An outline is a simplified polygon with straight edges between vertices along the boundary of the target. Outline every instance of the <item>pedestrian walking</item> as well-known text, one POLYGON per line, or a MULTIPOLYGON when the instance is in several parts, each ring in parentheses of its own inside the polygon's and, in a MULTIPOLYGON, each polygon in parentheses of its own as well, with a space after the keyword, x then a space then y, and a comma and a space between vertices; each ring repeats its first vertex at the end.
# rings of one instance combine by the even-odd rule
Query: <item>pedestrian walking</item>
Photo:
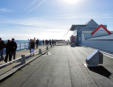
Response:
POLYGON ((29 44, 30 56, 34 56, 35 45, 35 41, 31 39, 30 40, 29 44))
POLYGON ((12 41, 8 40, 5 46, 6 50, 6 55, 4 61, 7 62, 9 60, 11 60, 11 42, 12 41))
POLYGON ((17 58, 16 57, 16 55, 17 43, 16 43, 14 38, 13 37, 11 42, 10 43, 11 47, 10 51, 11 49, 11 58, 8 60, 11 61, 13 56, 13 59, 17 58))
POLYGON ((4 49, 5 45, 3 40, 2 39, 1 37, 0 40, 0 61, 4 59, 3 54, 4 49))

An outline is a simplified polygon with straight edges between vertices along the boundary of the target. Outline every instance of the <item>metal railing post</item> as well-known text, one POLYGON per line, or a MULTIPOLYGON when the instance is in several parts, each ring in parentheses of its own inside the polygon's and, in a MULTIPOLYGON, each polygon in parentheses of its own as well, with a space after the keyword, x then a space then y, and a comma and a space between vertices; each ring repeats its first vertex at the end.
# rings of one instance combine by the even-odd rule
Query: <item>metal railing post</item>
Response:
POLYGON ((26 58, 25 55, 21 55, 22 59, 21 57, 21 62, 23 65, 26 61, 25 62, 26 58))
POLYGON ((42 50, 40 48, 39 50, 39 54, 42 54, 42 50))
POLYGON ((48 50, 48 46, 46 46, 46 50, 48 50))

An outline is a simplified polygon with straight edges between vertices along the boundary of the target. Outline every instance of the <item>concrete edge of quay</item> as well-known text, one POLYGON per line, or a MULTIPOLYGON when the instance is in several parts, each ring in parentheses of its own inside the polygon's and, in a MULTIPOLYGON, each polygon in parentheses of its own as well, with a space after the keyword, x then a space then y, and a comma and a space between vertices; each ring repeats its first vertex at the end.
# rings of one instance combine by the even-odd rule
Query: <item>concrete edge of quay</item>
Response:
POLYGON ((50 50, 45 50, 45 52, 44 50, 42 54, 36 54, 35 56, 31 57, 32 58, 27 61, 26 62, 26 63, 19 66, 20 67, 14 68, 12 69, 0 76, 0 82, 1 82, 8 78, 14 74, 22 68, 24 67, 35 60, 48 52, 50 50))

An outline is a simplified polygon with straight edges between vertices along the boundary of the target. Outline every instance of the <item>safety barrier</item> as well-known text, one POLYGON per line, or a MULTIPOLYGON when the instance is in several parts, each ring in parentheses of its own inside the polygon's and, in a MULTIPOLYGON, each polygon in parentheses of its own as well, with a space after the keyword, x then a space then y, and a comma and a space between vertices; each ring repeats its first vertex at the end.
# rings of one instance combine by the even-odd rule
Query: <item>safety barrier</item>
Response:
POLYGON ((99 64, 103 64, 103 54, 98 50, 96 50, 86 58, 86 63, 88 67, 95 67, 99 65, 99 64))

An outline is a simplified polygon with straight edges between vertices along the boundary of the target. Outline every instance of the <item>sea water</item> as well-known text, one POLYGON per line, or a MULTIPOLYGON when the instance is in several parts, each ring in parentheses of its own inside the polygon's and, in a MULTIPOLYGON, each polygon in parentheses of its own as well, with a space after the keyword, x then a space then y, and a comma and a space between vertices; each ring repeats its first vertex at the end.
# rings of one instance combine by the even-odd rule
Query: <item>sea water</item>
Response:
MULTIPOLYGON (((17 44, 17 52, 19 50, 28 49, 29 45, 29 41, 27 40, 15 40, 17 44)), ((6 39, 4 42, 7 43, 6 39)))
POLYGON ((17 50, 19 50, 28 49, 29 45, 29 41, 27 40, 16 40, 17 46, 17 50))
MULTIPOLYGON (((15 40, 17 44, 17 51, 24 50, 24 49, 28 49, 29 47, 29 40, 15 40)), ((40 40, 39 45, 42 45, 42 40, 40 40)), ((6 50, 4 47, 4 53, 5 55, 6 50)), ((5 42, 6 43, 7 43, 6 39, 5 42)))

